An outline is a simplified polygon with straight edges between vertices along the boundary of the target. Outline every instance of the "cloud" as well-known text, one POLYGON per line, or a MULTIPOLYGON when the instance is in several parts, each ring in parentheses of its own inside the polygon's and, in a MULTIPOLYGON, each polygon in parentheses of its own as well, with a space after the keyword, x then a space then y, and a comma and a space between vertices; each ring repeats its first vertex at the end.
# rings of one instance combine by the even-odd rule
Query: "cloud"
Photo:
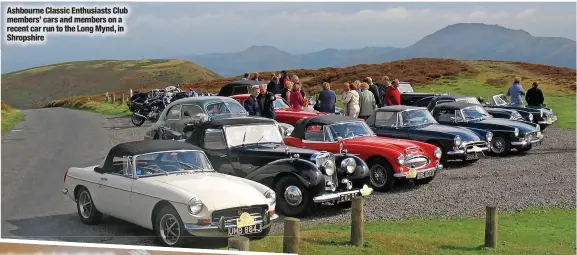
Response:
POLYGON ((532 16, 536 13, 536 9, 532 8, 528 8, 530 9, 526 9, 516 15, 516 17, 520 18, 524 18, 532 16))

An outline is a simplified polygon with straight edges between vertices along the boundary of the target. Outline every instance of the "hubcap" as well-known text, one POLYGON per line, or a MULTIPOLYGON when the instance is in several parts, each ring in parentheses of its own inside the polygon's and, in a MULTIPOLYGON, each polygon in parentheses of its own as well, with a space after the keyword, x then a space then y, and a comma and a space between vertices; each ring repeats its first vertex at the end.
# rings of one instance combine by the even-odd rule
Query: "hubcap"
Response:
POLYGON ((92 210, 92 202, 89 194, 87 191, 83 191, 80 195, 78 200, 80 212, 83 218, 89 218, 92 210))
POLYGON ((505 149, 505 141, 500 137, 496 137, 498 138, 494 138, 493 143, 492 150, 496 153, 502 153, 505 149))
POLYGON ((288 187, 287 187, 284 193, 284 197, 287 203, 291 206, 295 207, 301 204, 302 202, 302 193, 300 189, 296 186, 292 185, 288 187))
POLYGON ((384 167, 380 165, 375 165, 371 167, 370 172, 370 180, 372 185, 376 187, 380 187, 384 186, 387 180, 386 171, 384 167))
POLYGON ((173 245, 178 242, 181 233, 180 232, 180 226, 178 221, 175 216, 174 216, 170 214, 166 214, 161 218, 160 223, 160 233, 161 237, 164 241, 166 243, 170 245, 173 245))

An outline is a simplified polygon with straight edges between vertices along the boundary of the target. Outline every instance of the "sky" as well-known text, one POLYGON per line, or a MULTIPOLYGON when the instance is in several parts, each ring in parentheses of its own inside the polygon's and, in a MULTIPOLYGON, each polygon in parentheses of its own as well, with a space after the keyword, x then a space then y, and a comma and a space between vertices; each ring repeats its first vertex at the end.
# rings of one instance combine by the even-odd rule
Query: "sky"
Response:
MULTIPOLYGON (((407 47, 424 37, 451 24, 475 22, 500 25, 508 28, 525 30, 535 36, 551 36, 576 40, 576 3, 393 3, 192 3, 130 3, 122 3, 129 6, 130 12, 126 21, 127 33, 120 37, 101 37, 50 35, 45 45, 22 46, 2 44, 2 73, 39 65, 70 61, 96 59, 138 59, 197 54, 234 52, 241 51, 253 45, 270 45, 293 54, 316 52, 327 48, 348 49, 375 46, 407 47)), ((8 5, 30 5, 35 3, 3 3, 2 8, 3 12, 8 5)), ((40 3, 54 5, 82 5, 71 3, 40 3)), ((103 5, 111 5, 106 3, 93 3, 103 5)), ((1 35, 4 39, 4 28, 1 35)))

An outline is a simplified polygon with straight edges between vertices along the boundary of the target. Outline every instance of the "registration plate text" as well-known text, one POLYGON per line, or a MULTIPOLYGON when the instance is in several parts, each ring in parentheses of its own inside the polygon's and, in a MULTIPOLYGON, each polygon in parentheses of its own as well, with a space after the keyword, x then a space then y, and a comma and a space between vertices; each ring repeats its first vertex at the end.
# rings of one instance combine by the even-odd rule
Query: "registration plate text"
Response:
POLYGON ((417 175, 417 179, 421 179, 430 177, 434 176, 435 172, 435 170, 431 170, 433 171, 419 172, 417 175))
POLYGON ((228 228, 228 236, 235 236, 260 233, 262 232, 262 224, 257 224, 253 225, 239 228, 234 227, 230 228, 228 228))
POLYGON ((353 200, 351 199, 355 197, 356 197, 357 193, 350 193, 348 194, 343 194, 339 195, 339 196, 338 202, 340 203, 341 202, 345 202, 353 200))

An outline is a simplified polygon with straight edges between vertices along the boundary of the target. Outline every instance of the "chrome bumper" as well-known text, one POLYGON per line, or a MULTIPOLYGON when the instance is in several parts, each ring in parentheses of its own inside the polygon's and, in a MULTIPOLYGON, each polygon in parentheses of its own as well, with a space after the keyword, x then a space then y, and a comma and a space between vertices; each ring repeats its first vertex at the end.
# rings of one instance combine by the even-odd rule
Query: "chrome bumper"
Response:
POLYGON ((313 198, 313 201, 316 203, 321 203, 328 202, 336 200, 338 200, 341 195, 344 195, 355 194, 356 196, 361 195, 360 189, 356 189, 358 190, 353 190, 335 193, 332 193, 320 195, 313 198))
POLYGON ((529 144, 540 143, 541 143, 544 138, 544 136, 542 135, 536 139, 529 141, 526 140, 520 141, 511 142, 511 145, 516 146, 528 146, 529 144))
POLYGON ((450 151, 447 152, 448 157, 449 156, 461 156, 470 153, 476 153, 485 152, 489 150, 489 147, 485 147, 483 148, 477 147, 477 148, 470 150, 462 149, 450 151))
MULTIPOLYGON (((428 172, 441 170, 443 167, 443 165, 441 164, 439 164, 434 167, 432 167, 430 168, 417 170, 417 177, 419 173, 421 173, 428 172)), ((395 173, 394 176, 394 177, 399 178, 406 178, 408 174, 408 172, 403 172, 399 173, 395 173)))
POLYGON ((549 119, 546 120, 538 121, 538 124, 545 124, 550 125, 556 122, 557 120, 557 116, 553 116, 550 121, 549 119))
MULTIPOLYGON (((185 229, 191 234, 195 236, 218 237, 224 237, 228 236, 227 229, 229 228, 233 228, 237 227, 236 223, 226 223, 222 225, 224 226, 219 226, 218 222, 214 222, 207 225, 201 225, 190 223, 185 223, 185 229)), ((262 228, 264 229, 271 226, 273 221, 280 217, 275 213, 270 218, 269 222, 265 225, 263 219, 255 220, 254 221, 255 224, 263 224, 262 228)))

